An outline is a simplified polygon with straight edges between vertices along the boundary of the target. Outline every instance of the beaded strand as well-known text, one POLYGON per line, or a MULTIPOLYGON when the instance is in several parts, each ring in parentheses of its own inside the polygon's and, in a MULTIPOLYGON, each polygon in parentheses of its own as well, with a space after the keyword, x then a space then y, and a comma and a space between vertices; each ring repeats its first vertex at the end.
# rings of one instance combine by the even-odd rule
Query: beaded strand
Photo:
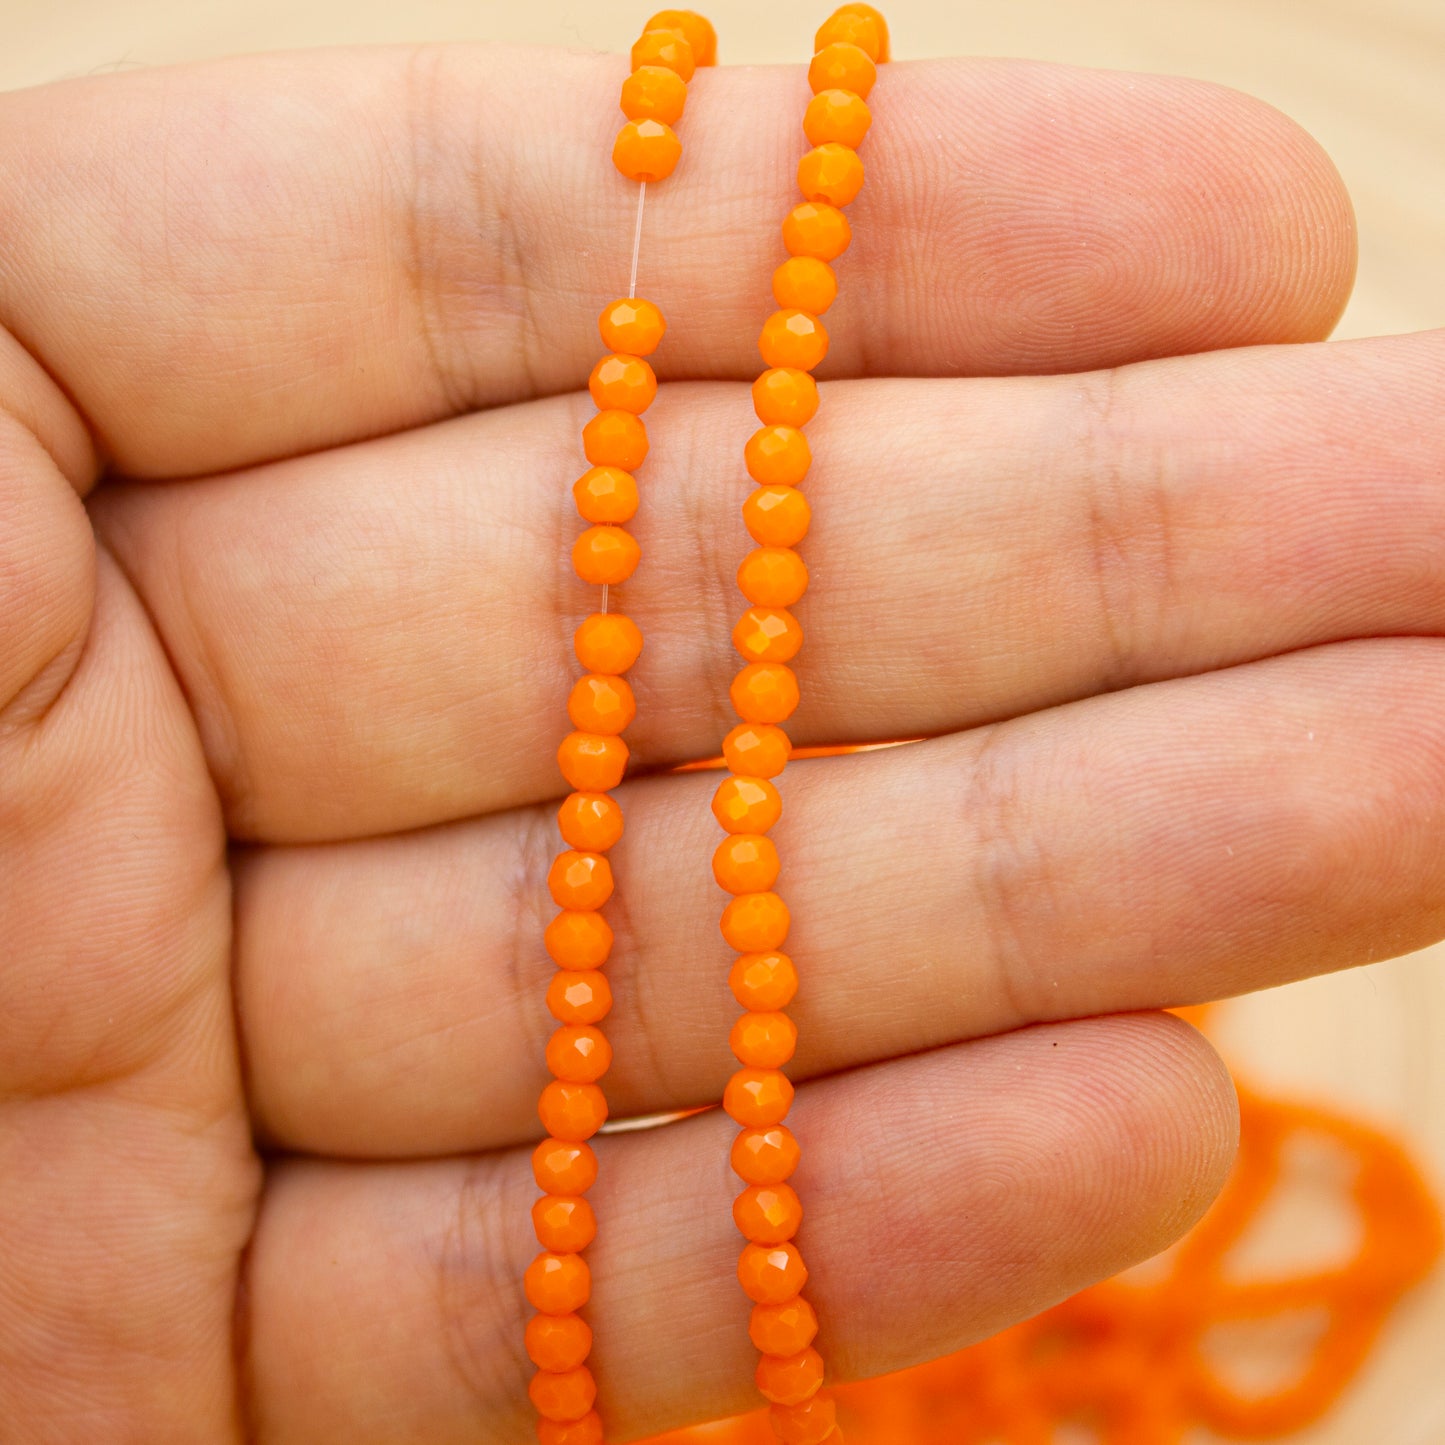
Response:
POLYGON ((670 10, 654 15, 632 50, 632 73, 622 86, 621 107, 626 118, 614 145, 613 162, 623 175, 639 183, 629 295, 604 307, 598 325, 607 353, 594 365, 587 384, 598 411, 583 429, 583 447, 590 468, 573 486, 574 502, 586 526, 571 550, 578 578, 602 588, 600 609, 584 619, 574 634, 574 648, 584 673, 571 690, 567 709, 574 728, 557 750, 560 769, 572 791, 559 808, 558 825, 565 848, 551 864, 546 883, 560 911, 545 928, 544 947, 558 968, 547 991, 546 1004, 559 1025, 545 1048, 552 1079, 542 1091, 537 1111, 547 1135, 533 1153, 534 1178, 543 1192, 531 1211, 540 1251, 524 1273, 524 1293, 537 1312, 526 1324, 525 1351, 538 1369, 529 1386, 541 1445, 601 1445, 605 1438, 588 1366, 593 1331, 578 1312, 590 1299, 591 1277, 583 1252, 596 1235, 596 1217, 585 1195, 597 1177, 597 1159, 588 1141, 607 1121, 607 1102, 598 1081, 610 1066, 612 1049, 598 1025, 612 1007, 611 989, 603 971, 614 936, 600 910, 614 890, 607 852, 623 835, 623 813, 610 792, 622 779, 629 753, 621 735, 636 714, 634 694, 624 675, 639 657, 644 638, 634 621, 609 609, 610 589, 628 580, 638 564, 641 550, 625 527, 639 507, 635 472, 648 454, 648 438, 641 416, 656 395, 657 380, 648 361, 667 327, 659 307, 634 295, 646 185, 671 175, 682 149, 673 127, 685 105, 686 85, 697 65, 715 64, 716 41, 711 24, 693 12, 670 10))
POLYGON ((889 49, 886 22, 872 6, 851 3, 838 9, 818 30, 808 79, 814 94, 802 123, 812 149, 798 163, 798 184, 805 200, 784 219, 783 240, 790 257, 773 272, 773 294, 779 308, 763 325, 758 347, 767 367, 751 387, 760 427, 744 446, 744 465, 757 486, 742 506, 744 522, 757 547, 741 562, 736 580, 749 605, 732 633, 745 664, 731 683, 730 696, 740 722, 724 739, 723 755, 731 774, 716 789, 712 810, 727 835, 713 854, 714 877, 732 897, 721 915, 722 934, 738 955, 728 982, 745 1012, 732 1027, 729 1044, 740 1065, 725 1088, 724 1108, 741 1127, 731 1150, 732 1167, 746 1185, 733 1204, 734 1221, 746 1240, 736 1272, 752 1307, 749 1332, 761 1355, 754 1379, 770 1407, 771 1424, 783 1445, 843 1445, 833 1398, 824 1390, 825 1362, 812 1344, 819 1326, 814 1310, 801 1292, 809 1274, 793 1238, 802 1220, 802 1204, 788 1181, 800 1158, 799 1143, 783 1122, 793 1101, 793 1086, 782 1068, 794 1054, 798 1029, 784 1011, 799 986, 796 966, 783 949, 791 921, 787 905, 774 889, 781 867, 777 848, 766 835, 781 815, 782 801, 774 781, 788 762, 792 744, 781 725, 800 702, 797 678, 789 665, 802 645, 802 629, 789 609, 805 592, 808 570, 795 548, 810 527, 810 506, 799 489, 812 457, 802 429, 817 411, 820 396, 810 372, 825 358, 829 337, 819 317, 837 297, 837 281, 830 264, 849 245, 850 229, 842 210, 863 186, 863 166, 856 152, 872 121, 866 100, 889 49))

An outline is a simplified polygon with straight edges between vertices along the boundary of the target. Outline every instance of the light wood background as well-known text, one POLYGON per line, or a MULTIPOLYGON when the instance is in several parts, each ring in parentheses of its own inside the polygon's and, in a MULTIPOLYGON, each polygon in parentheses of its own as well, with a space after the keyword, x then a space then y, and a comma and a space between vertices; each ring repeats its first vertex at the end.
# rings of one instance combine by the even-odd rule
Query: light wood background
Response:
MULTIPOLYGON (((1188 74, 1239 87, 1271 101, 1311 130, 1333 155, 1355 199, 1361 240, 1360 280, 1339 334, 1360 337, 1445 324, 1445 0, 887 0, 896 53, 903 57, 969 53, 1023 56, 1085 65, 1188 74)), ((651 0, 129 0, 0 0, 0 88, 67 76, 252 50, 344 43, 486 38, 618 50, 629 44, 651 0)), ((1411 958, 1284 989, 1227 1006, 1216 1032, 1227 1054, 1253 1081, 1272 1090, 1329 1101, 1405 1134, 1439 1186, 1445 1186, 1445 948, 1411 958)), ((1308 1436, 1309 1445, 1445 1445, 1445 1271, 1402 1309, 1373 1365, 1329 1423, 1308 1436)), ((827 0, 708 0, 728 63, 796 62, 804 54, 827 0)))

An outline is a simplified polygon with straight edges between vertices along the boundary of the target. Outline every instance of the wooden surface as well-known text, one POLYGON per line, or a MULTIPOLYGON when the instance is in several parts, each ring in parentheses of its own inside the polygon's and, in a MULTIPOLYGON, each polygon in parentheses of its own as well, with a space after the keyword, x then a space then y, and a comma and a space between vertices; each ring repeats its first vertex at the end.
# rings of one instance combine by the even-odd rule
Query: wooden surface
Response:
MULTIPOLYGON (((897 53, 903 57, 963 53, 1013 55, 1114 68, 1184 73, 1233 85, 1271 101, 1310 129, 1333 155, 1356 201, 1361 237, 1360 282, 1339 334, 1351 336, 1407 331, 1445 323, 1445 0, 942 0, 888 0, 897 53)), ((618 50, 630 41, 647 7, 631 0, 530 0, 301 0, 0 0, 0 86, 13 87, 68 75, 259 49, 341 43, 430 39, 494 39, 618 50)), ((1445 952, 1437 948, 1410 959, 1296 986, 1232 1004, 1222 1013, 1217 1033, 1228 1057, 1257 1085, 1336 1103, 1403 1133, 1441 1185, 1445 1180, 1445 952)), ((1445 1278, 1443 1273, 1402 1311, 1369 1372, 1329 1424, 1307 1436, 1310 1445, 1445 1445, 1445 1278)), ((798 60, 828 5, 764 0, 714 0, 706 7, 721 31, 724 61, 743 63, 798 60)))

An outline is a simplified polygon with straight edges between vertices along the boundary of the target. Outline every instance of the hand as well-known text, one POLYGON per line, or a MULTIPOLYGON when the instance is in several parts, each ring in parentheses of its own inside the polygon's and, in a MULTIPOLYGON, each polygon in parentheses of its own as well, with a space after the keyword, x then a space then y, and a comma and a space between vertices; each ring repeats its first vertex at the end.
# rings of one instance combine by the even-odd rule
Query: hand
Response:
MULTIPOLYGON (((540 945, 572 627, 595 602, 567 567, 596 311, 625 288, 635 193, 608 164, 620 61, 556 53, 440 49, 284 57, 81 81, 0 98, 0 470, 0 1414, 16 1442, 510 1442, 532 1437, 520 1333, 549 962, 540 945)), ((843 1376, 893 1369, 988 1333, 1168 1244, 1202 1211, 1230 1164, 1234 1100, 1219 1060, 1186 1025, 1149 1012, 1409 950, 1441 936, 1445 787, 1445 337, 1307 346, 1329 332, 1353 273, 1351 214, 1336 175, 1309 139, 1259 102, 1197 83, 977 60, 890 66, 880 84, 817 422, 799 743, 928 736, 928 743, 790 769, 780 836, 800 967, 804 1240, 831 1361, 843 1376)), ((677 176, 649 193, 639 285, 670 317, 638 526, 644 565, 618 601, 646 632, 616 903, 614 1116, 716 1101, 731 1064, 708 777, 663 771, 716 750, 725 725, 748 394, 805 95, 793 69, 699 74, 677 176)), ((729 1120, 718 1115, 600 1141, 594 1363, 616 1439, 752 1405, 745 1302, 733 1281, 729 1120)))

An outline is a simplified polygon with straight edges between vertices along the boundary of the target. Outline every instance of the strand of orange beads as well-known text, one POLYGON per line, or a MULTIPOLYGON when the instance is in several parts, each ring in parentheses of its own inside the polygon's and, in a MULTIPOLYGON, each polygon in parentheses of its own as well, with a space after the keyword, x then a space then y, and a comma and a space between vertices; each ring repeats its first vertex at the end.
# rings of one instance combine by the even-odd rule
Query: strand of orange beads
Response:
POLYGON ((790 257, 773 274, 773 293, 779 309, 763 324, 759 346, 766 368, 751 389, 760 426, 745 445, 744 463, 756 486, 742 507, 746 529, 758 546, 742 561, 736 580, 749 605, 732 634, 745 663, 729 689, 740 722, 724 739, 723 752, 730 774, 716 789, 712 809, 727 835, 712 858, 715 879, 733 897, 722 913, 721 932, 738 955, 730 974, 732 992, 745 1010, 730 1032, 731 1048, 740 1065, 725 1089, 724 1108, 742 1128, 731 1149, 732 1166, 745 1185, 732 1207, 736 1225, 747 1241, 738 1264, 738 1278, 752 1305, 750 1337, 761 1353, 755 1379, 783 1445, 842 1445, 834 1400, 824 1388, 825 1363, 813 1344, 819 1324, 802 1291, 809 1274, 795 1240, 803 1208, 788 1180, 800 1159, 799 1143, 785 1124, 794 1089, 783 1068, 795 1051, 797 1027, 784 1011, 799 985, 794 963, 784 951, 791 915, 775 888, 782 863, 768 833, 782 812, 777 784, 792 747, 781 725, 799 705, 799 685, 790 664, 802 645, 802 630, 790 609, 803 595, 809 574, 796 548, 809 529, 810 507, 800 488, 812 460, 803 429, 818 410, 819 394, 811 373, 824 358, 829 340, 820 316, 837 296, 837 281, 831 264, 849 245, 850 228, 842 209, 860 193, 864 169, 856 151, 872 122, 867 99, 889 49, 886 22, 872 6, 849 4, 834 12, 818 31, 808 80, 814 93, 802 123, 812 149, 799 161, 798 182, 804 199, 783 222, 783 240, 790 257))
POLYGON ((529 1388, 542 1445, 602 1445, 605 1435, 589 1367, 592 1330, 578 1311, 590 1300, 591 1274, 582 1253, 597 1233, 594 1212, 585 1196, 597 1176, 597 1159, 588 1141, 607 1121, 607 1103, 599 1082, 611 1063, 611 1046, 598 1025, 612 1007, 611 989, 603 971, 614 936, 601 911, 615 885, 606 854, 623 833, 623 811, 610 793, 622 780, 629 753, 621 735, 636 714, 634 695, 624 676, 639 657, 644 639, 635 622, 610 608, 610 591, 633 575, 641 553, 627 526, 639 507, 635 472, 648 454, 648 438, 641 416, 656 395, 657 380, 647 360, 661 341, 666 325, 658 306, 635 295, 646 186, 670 176, 682 152, 675 130, 695 66, 715 64, 716 39, 710 22, 690 11, 662 11, 651 19, 632 50, 632 73, 623 84, 620 104, 626 118, 612 151, 615 166, 639 186, 628 297, 606 305, 598 321, 606 353, 589 374, 589 391, 599 410, 583 429, 583 448, 591 468, 573 485, 574 501, 586 526, 571 551, 580 580, 601 587, 600 606, 577 627, 573 646, 584 673, 571 690, 567 709, 574 728, 558 749, 559 766, 571 791, 557 813, 564 848, 549 867, 548 888, 560 911, 545 928, 545 948, 558 967, 547 992, 547 1006, 559 1024, 546 1046, 546 1062, 554 1079, 542 1090, 538 1112, 547 1135, 533 1152, 534 1177, 542 1192, 531 1213, 541 1251, 524 1272, 525 1295, 537 1311, 526 1326, 525 1347, 537 1369, 529 1388))

